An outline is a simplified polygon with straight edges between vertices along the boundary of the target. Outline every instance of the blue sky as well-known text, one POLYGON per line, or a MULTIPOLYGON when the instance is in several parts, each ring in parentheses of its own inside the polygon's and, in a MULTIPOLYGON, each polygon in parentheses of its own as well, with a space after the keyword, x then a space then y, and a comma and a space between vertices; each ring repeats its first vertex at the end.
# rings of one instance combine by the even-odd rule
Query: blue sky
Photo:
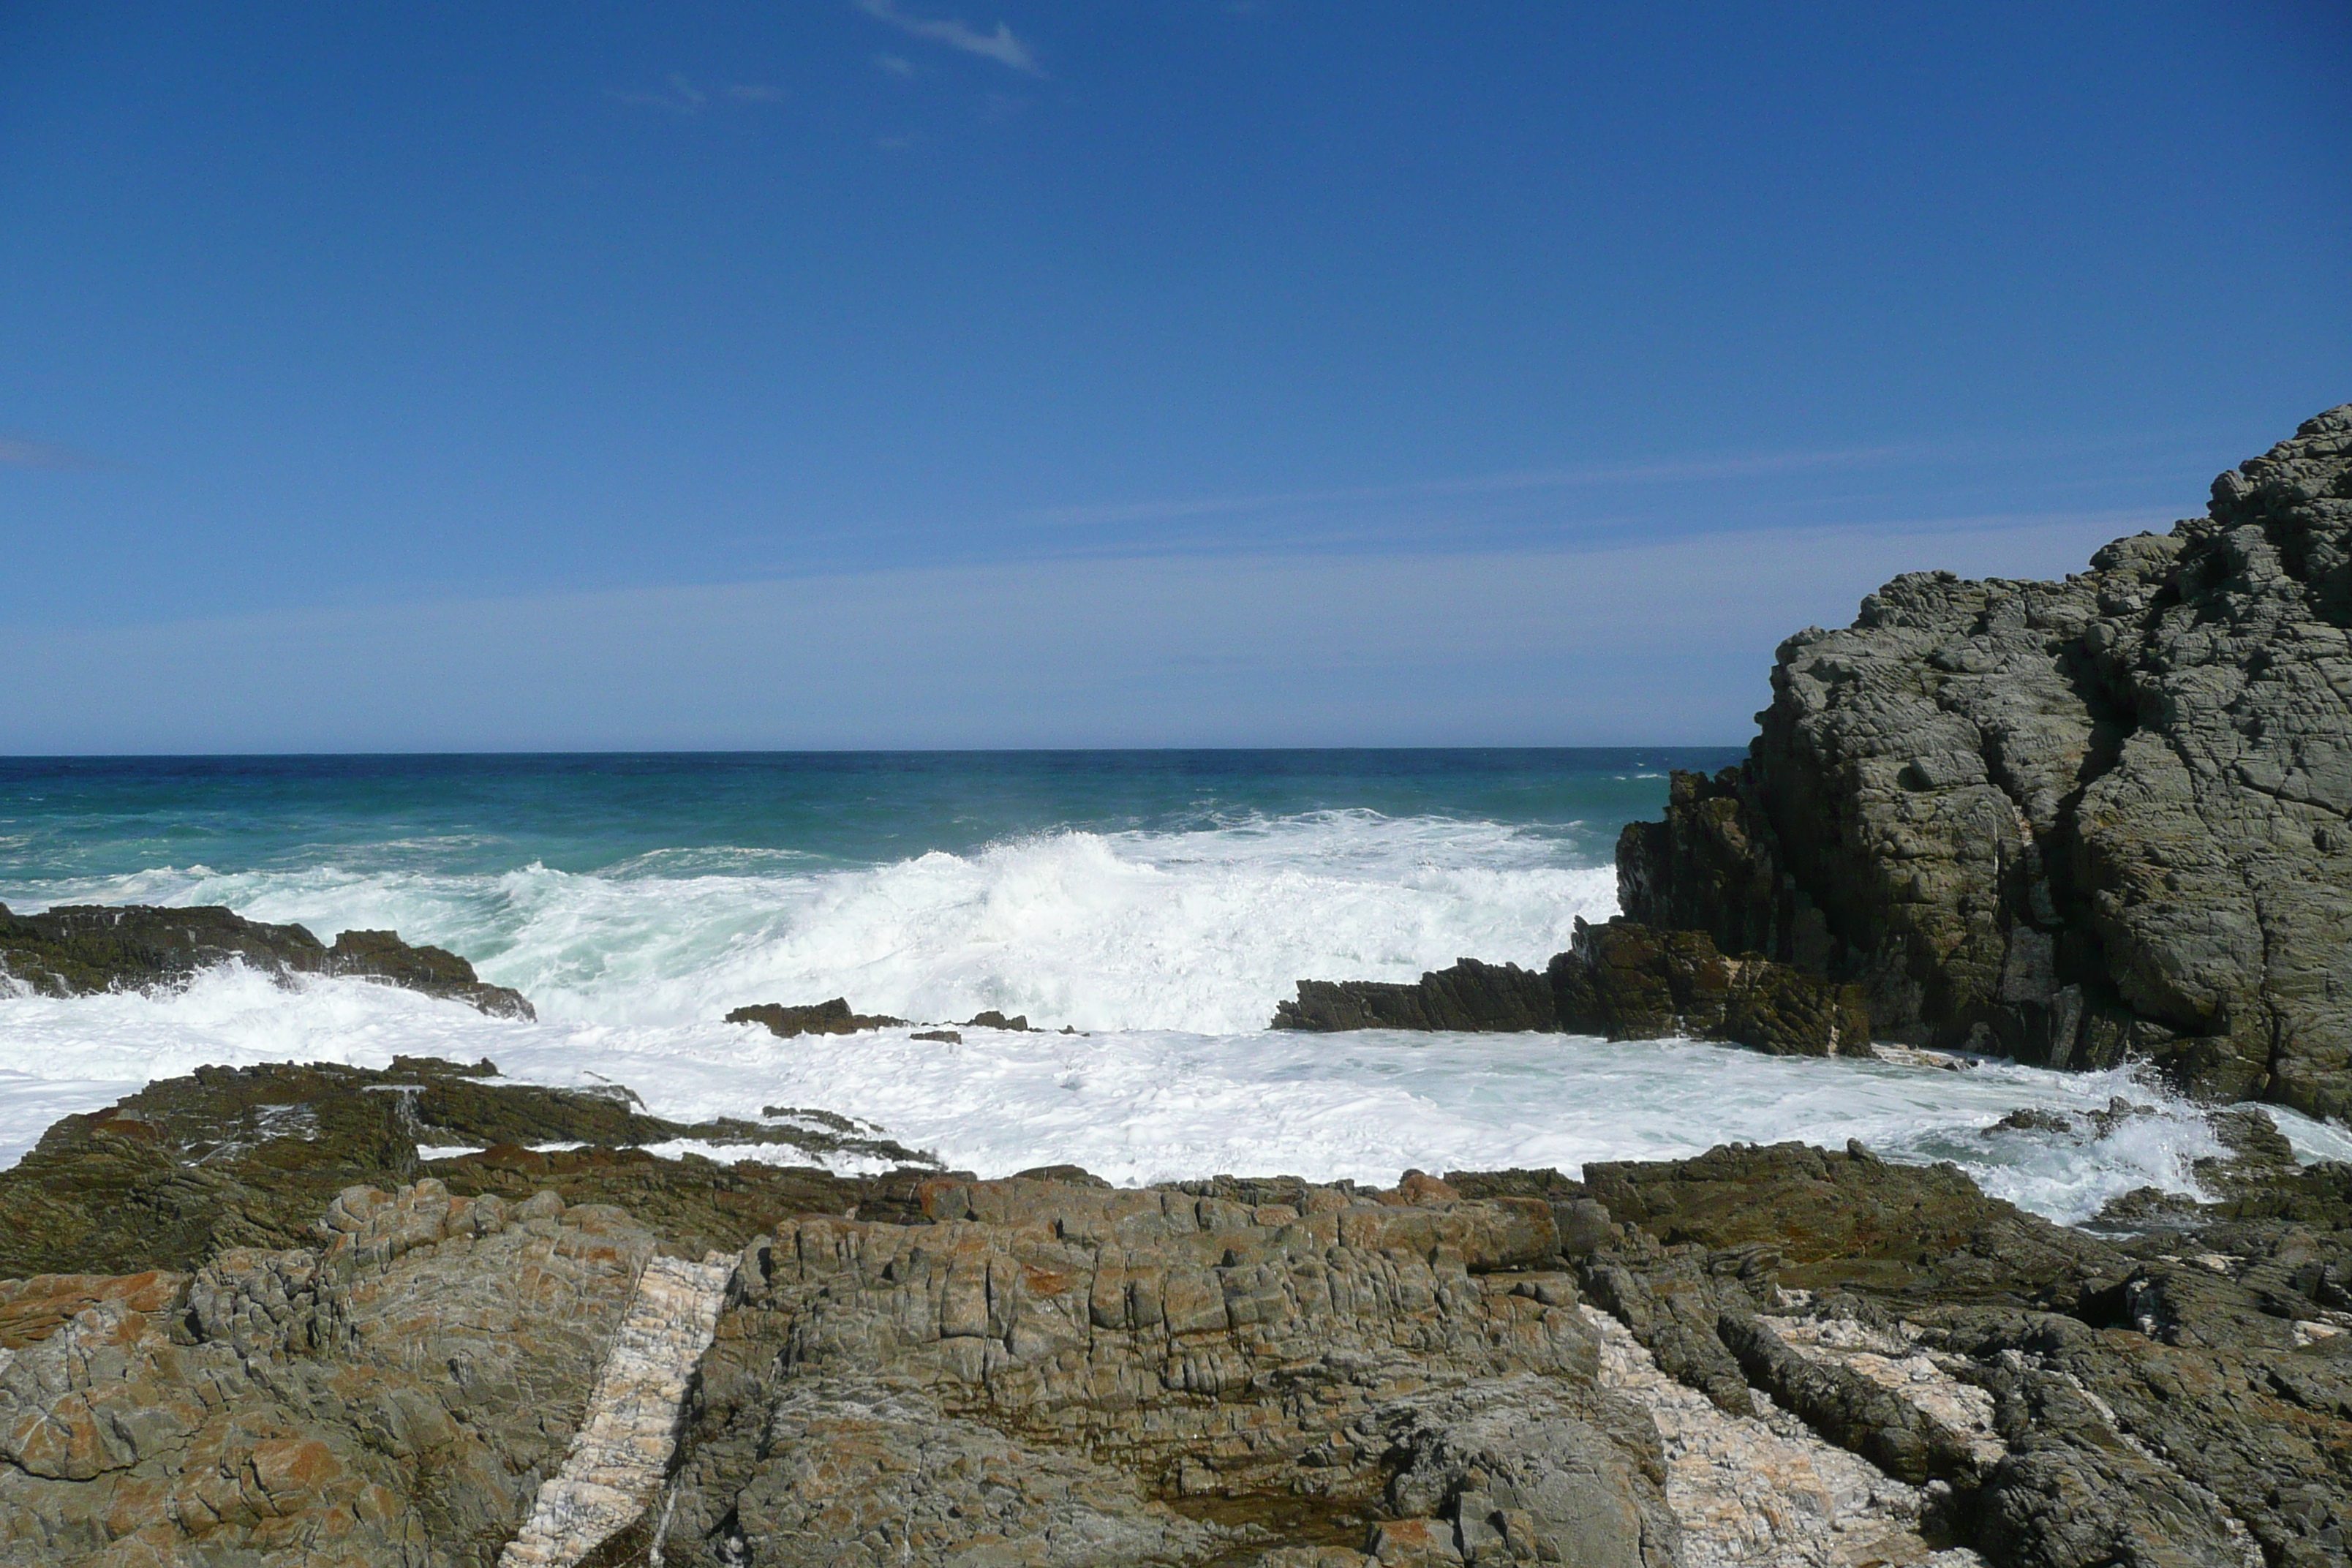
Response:
POLYGON ((1739 742, 1785 633, 1835 621, 1895 570, 2063 573, 2105 538, 2199 510, 2210 478, 2352 392, 2352 20, 2340 4, 1777 7, 778 0, 763 5, 67 5, 0 6, 0 751, 1048 744, 1739 742))

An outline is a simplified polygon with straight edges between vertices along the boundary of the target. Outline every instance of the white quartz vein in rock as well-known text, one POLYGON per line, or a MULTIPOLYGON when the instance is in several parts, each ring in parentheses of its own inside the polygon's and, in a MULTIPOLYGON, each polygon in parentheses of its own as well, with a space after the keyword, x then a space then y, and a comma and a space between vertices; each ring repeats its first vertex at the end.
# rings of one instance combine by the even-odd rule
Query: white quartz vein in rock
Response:
POLYGON ((1667 1457, 1666 1499, 1684 1531, 1682 1552, 1688 1568, 1856 1568, 1862 1564, 1916 1564, 1942 1568, 1983 1568, 1982 1559, 1967 1549, 1935 1550, 1916 1533, 1925 1498, 1919 1490, 1886 1476, 1861 1458, 1824 1442, 1759 1391, 1750 1391, 1763 1419, 1732 1415, 1658 1370, 1651 1355, 1616 1319, 1588 1305, 1580 1310, 1601 1341, 1601 1384, 1649 1411, 1667 1457))
POLYGON ((734 1261, 715 1254, 700 1264, 657 1257, 648 1262, 602 1368, 586 1412, 560 1471, 540 1487, 530 1520, 499 1561, 501 1568, 568 1568, 643 1513, 660 1489, 677 1440, 680 1409, 693 1369, 712 1341, 734 1261))

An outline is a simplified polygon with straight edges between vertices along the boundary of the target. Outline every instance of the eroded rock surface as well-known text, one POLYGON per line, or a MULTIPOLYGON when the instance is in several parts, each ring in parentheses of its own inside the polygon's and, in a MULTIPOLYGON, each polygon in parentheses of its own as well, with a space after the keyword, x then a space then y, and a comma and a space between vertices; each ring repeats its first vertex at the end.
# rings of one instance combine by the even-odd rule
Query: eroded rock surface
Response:
POLYGON ((571 1568, 643 1516, 663 1484, 677 1436, 681 1408, 696 1364, 709 1343, 733 1269, 731 1260, 715 1255, 700 1263, 658 1257, 649 1259, 602 1364, 586 1409, 559 1472, 541 1485, 522 1530, 499 1558, 499 1568, 571 1568))
POLYGON ((1578 1535, 1612 1542, 1606 1562, 1658 1567, 1672 1561, 1672 1521, 1658 1495, 1654 1436, 1595 1383, 1596 1350, 1562 1273, 1549 1205, 1536 1200, 1463 1200, 1436 1182, 1383 1197, 1299 1183, 1212 1184, 1139 1191, 1021 1179, 926 1184, 922 1226, 806 1218, 748 1251, 705 1372, 664 1549, 666 1563, 1189 1563, 1242 1560, 1251 1548, 1360 1549, 1373 1521, 1392 1521, 1380 1561, 1403 1561, 1404 1542, 1496 1562, 1578 1535))
POLYGON ((278 1251, 227 1247, 192 1274, 151 1273, 124 1282, 46 1278, 0 1285, 21 1342, 0 1351, 0 1560, 31 1563, 488 1563, 519 1524, 541 1476, 559 1463, 614 1327, 656 1240, 615 1208, 464 1199, 428 1181, 391 1194, 358 1187, 340 1196, 325 1215, 323 1245, 278 1251))
POLYGON ((2161 1061, 2179 1081, 2221 1099, 2267 1098, 2320 1116, 2352 1112, 2352 405, 2308 420, 2294 437, 2217 479, 2206 516, 2109 544, 2065 582, 1967 581, 1947 573, 1910 573, 1867 598, 1852 628, 1800 632, 1780 647, 1771 700, 1746 764, 1710 780, 1678 775, 1664 822, 1628 826, 1619 849, 1621 904, 1636 921, 1706 931, 1726 951, 1753 951, 1865 990, 1872 1027, 1889 1039, 2000 1051, 2049 1066, 2108 1066, 2132 1054, 2161 1061))

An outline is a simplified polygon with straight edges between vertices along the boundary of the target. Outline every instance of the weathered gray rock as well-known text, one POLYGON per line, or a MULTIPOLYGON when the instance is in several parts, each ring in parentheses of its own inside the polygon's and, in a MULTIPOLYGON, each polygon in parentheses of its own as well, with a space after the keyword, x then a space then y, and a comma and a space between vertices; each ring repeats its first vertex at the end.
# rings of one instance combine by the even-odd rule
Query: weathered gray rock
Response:
POLYGON ((1274 1183, 1292 1202, 1221 1184, 1138 1191, 1025 1180, 929 1183, 921 1226, 808 1217, 748 1251, 709 1357, 664 1549, 666 1562, 1120 1563, 1238 1561, 1246 1548, 1372 1546, 1379 1562, 1403 1561, 1408 1541, 1458 1560, 1510 1561, 1508 1538, 1618 1542, 1602 1561, 1665 1568, 1672 1526, 1656 1496, 1654 1438, 1593 1383, 1596 1353, 1562 1273, 1549 1206, 1536 1199, 1463 1200, 1424 1177, 1413 1197, 1274 1183), (1416 1479, 1398 1491, 1388 1484, 1397 1464, 1416 1479), (1474 1462, 1517 1444, 1508 1464, 1474 1462))
POLYGON ((540 1479, 561 1460, 616 1322, 656 1240, 616 1209, 564 1206, 552 1196, 511 1207, 494 1198, 475 1204, 426 1181, 391 1194, 355 1187, 328 1212, 323 1246, 277 1252, 229 1248, 193 1275, 149 1274, 124 1282, 52 1277, 0 1285, 0 1313, 18 1321, 20 1341, 0 1350, 0 1560, 28 1563, 426 1564, 489 1565, 520 1522, 540 1479))
POLYGON ((716 1255, 701 1263, 659 1257, 648 1259, 597 1375, 596 1383, 559 1472, 541 1485, 520 1531, 499 1557, 499 1568, 572 1568, 644 1515, 664 1482, 678 1433, 679 1415, 695 1365, 709 1344, 733 1270, 733 1260, 716 1255))
POLYGON ((1629 826, 1620 844, 1621 900, 1629 917, 1864 985, 1873 1028, 1888 1039, 1992 1050, 2060 1067, 2109 1065, 2132 1053, 2159 1060, 2184 1084, 2220 1098, 2264 1098, 2336 1118, 2352 1110, 2352 405, 2309 420, 2294 437, 2217 479, 2207 516, 2110 544, 2064 583, 1961 580, 1948 573, 1911 573, 1868 597, 1851 629, 1803 631, 1784 644, 1748 762, 1712 781, 1678 777, 1664 823, 1629 826))
MULTIPOLYGON (((235 1226, 189 1231, 182 1206, 134 1203, 89 1242, 122 1253, 203 1251, 184 1268, 0 1280, 0 1562, 70 1565, 544 1564, 1265 1564, 1272 1568, 1549 1562, 1622 1568, 1800 1568, 1877 1562, 1948 1568, 2188 1563, 2311 1568, 2344 1560, 2352 1504, 2352 1166, 2299 1166, 2261 1111, 2222 1116, 2230 1156, 2206 1170, 2213 1203, 2167 1202, 2146 1236, 2085 1235, 1988 1199, 1955 1169, 1890 1166, 1863 1149, 1724 1148, 1687 1161, 1404 1177, 1393 1191, 1232 1177, 1123 1191, 1066 1166, 994 1182, 915 1172, 844 1179, 596 1150, 435 1162, 450 1178, 340 1192, 289 1246, 234 1245, 235 1226), (734 1234, 767 1215, 750 1244, 699 1262, 679 1237, 734 1234)), ((479 1068, 409 1062, 407 1094, 346 1068, 207 1074, 158 1087, 131 1111, 149 1135, 68 1128, 136 1151, 238 1140, 254 1098, 304 1084, 311 1137, 362 1157, 446 1079, 449 1117, 519 1115, 479 1068)), ((0 1185, 0 1220, 41 1213, 48 1190, 0 1185)), ((284 1228, 279 1208, 247 1206, 237 1226, 284 1228)), ((285 1194, 328 1170, 287 1158, 285 1194)))

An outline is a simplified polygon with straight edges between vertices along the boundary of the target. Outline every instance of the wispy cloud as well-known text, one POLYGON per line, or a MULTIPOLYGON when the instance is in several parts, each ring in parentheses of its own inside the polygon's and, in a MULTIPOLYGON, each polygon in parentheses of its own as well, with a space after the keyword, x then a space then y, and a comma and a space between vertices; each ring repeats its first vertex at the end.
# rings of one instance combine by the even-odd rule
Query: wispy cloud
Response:
POLYGON ((709 102, 708 95, 697 89, 683 73, 672 72, 666 78, 666 89, 656 92, 612 90, 608 95, 616 101, 629 106, 658 109, 683 116, 690 116, 700 112, 709 102))
POLYGON ((1774 454, 1710 456, 1634 463, 1513 471, 1410 484, 1196 498, 1048 509, 1025 514, 1033 522, 1076 526, 1171 520, 1317 506, 1406 500, 1633 483, 1667 483, 1738 478, 1814 469, 1840 469, 1872 467, 1931 455, 1919 447, 1896 446, 1774 454))
POLYGON ((993 60, 1013 69, 1041 78, 1045 75, 1027 44, 1016 37, 1006 24, 999 20, 993 33, 982 33, 959 18, 929 19, 910 16, 899 9, 895 0, 855 0, 860 10, 911 36, 993 60))
POLYGON ((885 52, 873 55, 873 63, 878 69, 901 78, 912 78, 916 73, 916 68, 910 61, 899 56, 885 52))
POLYGON ((110 468, 118 466, 106 459, 64 446, 24 438, 0 436, 0 465, 54 471, 87 471, 110 468))

